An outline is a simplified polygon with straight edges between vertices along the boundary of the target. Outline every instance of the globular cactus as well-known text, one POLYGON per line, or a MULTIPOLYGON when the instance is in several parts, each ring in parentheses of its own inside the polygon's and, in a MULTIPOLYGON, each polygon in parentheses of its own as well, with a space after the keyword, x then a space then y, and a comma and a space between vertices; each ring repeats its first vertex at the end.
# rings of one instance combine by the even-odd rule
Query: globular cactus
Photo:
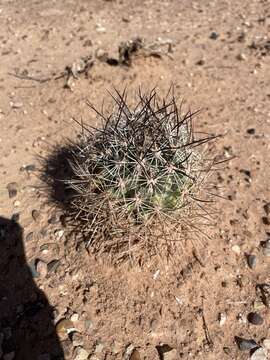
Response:
POLYGON ((72 148, 72 156, 69 162, 73 173, 72 177, 66 180, 66 184, 72 189, 74 194, 71 206, 74 218, 79 220, 84 225, 80 228, 87 234, 87 244, 96 248, 122 248, 119 244, 126 243, 129 233, 137 234, 139 239, 139 234, 142 228, 145 235, 145 229, 169 219, 181 224, 181 215, 190 205, 198 200, 196 196, 206 175, 209 171, 212 163, 205 158, 204 153, 201 149, 203 144, 214 138, 213 136, 203 136, 196 140, 193 127, 193 115, 190 111, 182 116, 177 106, 173 96, 160 102, 154 90, 145 96, 139 92, 137 105, 132 108, 128 106, 125 93, 121 95, 117 91, 114 100, 114 110, 107 116, 97 111, 102 121, 102 127, 95 129, 83 124, 81 138, 72 148))

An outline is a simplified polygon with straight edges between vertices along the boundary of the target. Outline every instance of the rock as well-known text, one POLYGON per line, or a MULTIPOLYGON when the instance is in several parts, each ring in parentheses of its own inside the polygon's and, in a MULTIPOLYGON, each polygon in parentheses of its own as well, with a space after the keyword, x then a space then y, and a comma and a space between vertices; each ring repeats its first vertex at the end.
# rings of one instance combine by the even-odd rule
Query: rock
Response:
POLYGON ((83 47, 89 47, 93 45, 92 41, 89 39, 85 40, 85 41, 83 45, 83 47))
POLYGON ((89 319, 86 319, 84 323, 84 327, 87 332, 90 332, 93 328, 94 324, 93 326, 93 322, 89 319))
POLYGON ((205 60, 203 59, 199 59, 201 60, 198 60, 196 64, 200 66, 206 65, 205 64, 205 60))
POLYGON ((75 333, 72 333, 72 343, 74 347, 83 346, 84 344, 83 338, 81 334, 77 332, 73 332, 75 333))
MULTIPOLYGON (((263 248, 263 250, 262 250, 264 255, 266 256, 270 256, 270 239, 266 239, 268 240, 262 242, 261 244, 263 248)), ((269 220, 270 222, 270 219, 269 220)))
POLYGON ((263 341, 263 346, 266 348, 264 349, 270 350, 270 339, 266 339, 264 340, 263 341))
POLYGON ((262 219, 263 224, 266 225, 270 225, 270 218, 266 216, 263 216, 262 219))
POLYGON ((123 360, 129 360, 131 355, 132 354, 134 350, 134 345, 132 344, 130 344, 126 347, 125 352, 123 358, 123 360))
POLYGON ((270 239, 267 239, 264 243, 264 248, 270 249, 270 239))
POLYGON ((263 319, 259 314, 255 312, 252 312, 248 314, 247 318, 250 323, 254 325, 262 325, 263 323, 263 319))
POLYGON ((70 340, 68 338, 67 340, 61 341, 61 347, 64 353, 64 359, 72 359, 72 356, 74 349, 70 340))
POLYGON ((236 253, 238 255, 240 255, 241 251, 240 247, 238 246, 240 245, 233 245, 232 247, 232 251, 236 253))
POLYGON ((214 31, 210 34, 210 39, 215 40, 220 36, 219 33, 218 33, 214 31))
POLYGON ((250 360, 267 360, 267 356, 266 352, 263 348, 259 348, 257 349, 253 352, 253 353, 250 358, 250 360))
POLYGON ((246 339, 239 337, 238 338, 236 335, 235 340, 240 350, 243 351, 254 349, 254 348, 258 347, 257 343, 252 339, 246 339))
POLYGON ((55 272, 59 266, 60 265, 60 261, 57 259, 51 261, 47 264, 47 268, 48 272, 55 272))
POLYGON ((38 260, 36 264, 36 269, 39 274, 41 278, 45 278, 46 277, 48 272, 47 268, 47 264, 43 261, 42 260, 38 260))
POLYGON ((10 352, 5 354, 4 353, 3 360, 11 360, 15 359, 15 351, 10 352))
POLYGON ((104 349, 104 345, 102 343, 98 343, 96 346, 95 351, 95 353, 102 353, 103 349, 104 349))
POLYGON ((76 350, 76 355, 74 359, 75 360, 87 360, 89 356, 89 352, 84 349, 85 348, 79 347, 76 350))
POLYGON ((12 221, 17 222, 18 222, 20 217, 20 213, 14 213, 11 218, 12 221))
POLYGON ((77 313, 73 313, 70 318, 71 321, 73 322, 77 322, 79 319, 79 314, 77 313))
POLYGON ((261 297, 262 301, 265 305, 265 306, 270 307, 270 285, 268 284, 261 284, 257 286, 257 289, 260 290, 261 297))
POLYGON ((247 59, 246 55, 243 53, 239 53, 237 56, 237 60, 242 61, 246 61, 247 59))
POLYGON ((247 128, 247 133, 250 135, 254 135, 256 131, 255 128, 249 128, 248 130, 247 128))
POLYGON ((23 103, 21 102, 12 102, 11 100, 10 104, 11 108, 15 109, 19 109, 19 108, 23 107, 23 103))
POLYGON ((162 345, 156 346, 160 360, 178 360, 177 351, 170 346, 166 344, 164 344, 162 345))
POLYGON ((67 319, 60 319, 56 325, 56 329, 57 335, 58 335, 60 339, 66 339, 68 335, 76 331, 77 331, 74 326, 73 322, 67 319))
POLYGON ((51 358, 50 354, 46 353, 39 355, 37 360, 51 360, 51 358))
POLYGON ((270 215, 270 202, 269 202, 267 203, 263 206, 263 208, 267 216, 270 215))
POLYGON ((140 354, 138 350, 136 349, 134 349, 131 355, 129 360, 141 360, 140 354))
POLYGON ((227 317, 225 313, 220 313, 218 317, 219 322, 220 326, 223 326, 225 324, 227 317))
POLYGON ((257 263, 257 259, 256 255, 255 255, 249 254, 251 255, 247 255, 247 263, 250 269, 254 269, 255 268, 257 263))
POLYGON ((21 203, 20 202, 19 200, 15 200, 13 204, 15 208, 16 207, 19 207, 21 203))
POLYGON ((20 171, 24 171, 28 172, 35 171, 36 169, 36 168, 35 164, 31 164, 27 165, 23 165, 20 169, 20 171))
POLYGON ((8 191, 9 197, 9 198, 13 198, 16 197, 18 190, 18 184, 16 182, 12 182, 8 184, 7 183, 7 187, 6 185, 8 191))
POLYGON ((51 224, 57 224, 59 221, 59 217, 55 214, 54 214, 48 219, 48 223, 51 224))
POLYGON ((40 212, 38 210, 34 209, 33 211, 32 209, 32 218, 35 220, 33 221, 37 221, 40 216, 40 212))
POLYGON ((38 278, 40 276, 39 272, 38 272, 36 267, 37 263, 37 259, 32 259, 29 263, 28 265, 33 278, 38 278))
POLYGON ((176 349, 174 349, 168 352, 165 352, 163 355, 163 359, 166 360, 177 360, 179 359, 178 354, 176 349))
POLYGON ((264 256, 265 256, 269 257, 270 255, 270 248, 263 248, 263 252, 264 256))
POLYGON ((99 33, 105 33, 106 32, 106 28, 100 24, 98 23, 96 26, 96 31, 99 33))
POLYGON ((34 233, 32 232, 31 232, 27 234, 25 238, 26 243, 27 242, 32 241, 34 237, 34 233))
POLYGON ((253 302, 253 306, 256 311, 259 311, 265 308, 265 306, 261 299, 257 299, 253 302))
POLYGON ((63 237, 64 233, 64 230, 56 230, 54 234, 55 234, 56 238, 59 240, 63 237))

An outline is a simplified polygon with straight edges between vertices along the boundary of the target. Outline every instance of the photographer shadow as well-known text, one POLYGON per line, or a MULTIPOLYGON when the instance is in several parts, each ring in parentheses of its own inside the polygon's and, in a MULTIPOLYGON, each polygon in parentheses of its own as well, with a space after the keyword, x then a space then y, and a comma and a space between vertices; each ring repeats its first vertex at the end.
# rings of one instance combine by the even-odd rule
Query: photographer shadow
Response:
POLYGON ((45 295, 36 285, 26 261, 23 242, 23 231, 20 225, 15 221, 0 217, 0 360, 4 359, 25 360, 56 360, 64 359, 64 355, 55 328, 53 320, 53 308, 49 303, 45 295))

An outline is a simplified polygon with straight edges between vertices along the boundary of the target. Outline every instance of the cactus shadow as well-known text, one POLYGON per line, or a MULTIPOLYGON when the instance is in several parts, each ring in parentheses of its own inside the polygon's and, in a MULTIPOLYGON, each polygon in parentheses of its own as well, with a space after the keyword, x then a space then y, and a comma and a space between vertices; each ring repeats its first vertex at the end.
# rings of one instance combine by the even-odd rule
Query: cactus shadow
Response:
POLYGON ((40 168, 39 177, 42 183, 42 189, 45 196, 50 204, 53 204, 57 207, 67 211, 70 209, 70 201, 75 194, 75 191, 68 186, 68 181, 76 177, 72 168, 69 162, 73 159, 73 155, 72 155, 76 148, 76 143, 68 142, 63 145, 54 145, 50 150, 48 155, 43 157, 39 157, 40 168))

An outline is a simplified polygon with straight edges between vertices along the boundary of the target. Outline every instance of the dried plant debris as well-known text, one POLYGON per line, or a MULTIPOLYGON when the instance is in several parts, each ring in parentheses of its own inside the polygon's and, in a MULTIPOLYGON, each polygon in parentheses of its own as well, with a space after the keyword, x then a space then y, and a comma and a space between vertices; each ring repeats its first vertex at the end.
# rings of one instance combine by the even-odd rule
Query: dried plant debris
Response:
POLYGON ((79 140, 64 147, 47 159, 43 178, 52 188, 51 193, 55 196, 55 187, 69 190, 69 199, 64 203, 69 217, 77 224, 79 233, 85 238, 88 251, 117 253, 121 257, 131 256, 136 248, 143 247, 145 253, 152 254, 158 251, 159 244, 181 242, 181 237, 186 229, 190 228, 201 236, 205 224, 209 221, 210 213, 206 208, 206 204, 212 203, 214 195, 206 181, 216 160, 208 157, 208 142, 217 138, 213 135, 200 136, 194 131, 193 120, 196 113, 188 112, 182 115, 176 104, 174 96, 170 94, 163 102, 158 99, 157 94, 154 90, 148 94, 139 93, 137 105, 132 108, 128 105, 126 93, 113 95, 114 109, 107 115, 95 110, 102 121, 100 129, 82 124, 82 132, 79 140), (54 172, 58 169, 57 159, 65 162, 67 168, 61 182, 54 172), (63 154, 67 155, 66 161, 63 160, 63 154))
POLYGON ((64 71, 60 72, 61 73, 53 72, 51 75, 38 77, 39 76, 31 75, 29 74, 28 70, 24 70, 21 72, 17 69, 15 73, 9 73, 9 75, 17 78, 23 80, 28 80, 40 83, 44 83, 49 81, 56 80, 63 78, 65 78, 65 82, 64 87, 67 88, 71 88, 71 79, 78 79, 79 75, 84 74, 88 78, 89 71, 94 64, 94 60, 91 54, 85 57, 79 58, 70 65, 66 66, 64 71))
POLYGON ((65 70, 65 75, 66 79, 64 87, 71 88, 71 80, 74 79, 78 79, 79 75, 83 74, 87 77, 88 77, 89 71, 92 67, 94 65, 94 61, 92 55, 89 55, 89 56, 78 59, 77 60, 73 62, 71 66, 67 66, 65 70))
POLYGON ((253 43, 248 47, 253 51, 254 51, 257 56, 262 57, 269 55, 270 55, 270 39, 262 39, 260 40, 251 42, 253 43))
POLYGON ((131 66, 133 57, 140 54, 145 57, 152 56, 160 58, 165 55, 172 57, 173 48, 173 44, 172 40, 168 39, 164 40, 159 38, 155 42, 147 44, 145 40, 139 37, 134 38, 120 43, 118 50, 118 58, 112 57, 105 51, 101 54, 96 51, 96 55, 99 60, 105 62, 110 65, 114 66, 118 65, 131 66))

